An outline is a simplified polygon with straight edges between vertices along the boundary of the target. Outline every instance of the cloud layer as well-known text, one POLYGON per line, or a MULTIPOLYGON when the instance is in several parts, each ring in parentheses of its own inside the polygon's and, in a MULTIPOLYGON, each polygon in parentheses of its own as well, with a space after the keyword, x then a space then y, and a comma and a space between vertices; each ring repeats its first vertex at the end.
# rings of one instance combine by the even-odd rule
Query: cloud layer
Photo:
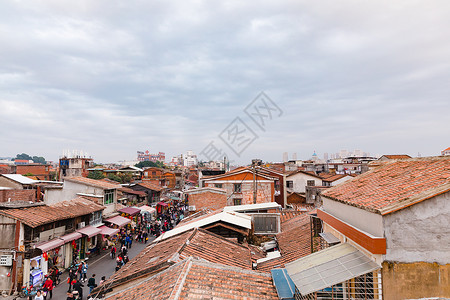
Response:
POLYGON ((0 156, 11 156, 24 152, 56 160, 64 149, 83 149, 101 163, 135 158, 135 150, 165 151, 168 157, 191 149, 198 153, 213 139, 226 151, 217 136, 238 115, 260 136, 236 161, 245 163, 255 156, 270 161, 281 160, 282 152, 297 152, 301 158, 308 158, 314 150, 331 153, 356 148, 373 153, 400 153, 434 155, 450 145, 450 85, 450 3, 446 1, 265 1, 253 2, 231 1, 77 1, 9 1, 0 5, 0 132, 2 138, 0 156), (242 111, 261 91, 265 91, 285 113, 279 118, 272 120, 265 131, 260 130, 242 111))

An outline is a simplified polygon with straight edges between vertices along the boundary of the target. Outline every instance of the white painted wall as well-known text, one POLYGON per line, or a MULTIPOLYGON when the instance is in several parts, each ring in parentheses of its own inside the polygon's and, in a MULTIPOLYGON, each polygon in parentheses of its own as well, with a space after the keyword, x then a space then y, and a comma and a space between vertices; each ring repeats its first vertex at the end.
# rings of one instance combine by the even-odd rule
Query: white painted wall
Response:
POLYGON ((355 178, 349 175, 346 176, 341 178, 335 181, 331 182, 331 186, 335 186, 342 183, 352 179, 355 178))
POLYGON ((383 223, 383 219, 381 215, 374 213, 352 206, 341 203, 330 199, 326 197, 322 196, 323 204, 323 210, 328 213, 353 226, 374 236, 379 237, 384 237, 383 223))
POLYGON ((431 263, 436 262, 443 265, 450 263, 450 192, 437 196, 396 212, 386 215, 384 219, 385 234, 387 241, 387 251, 385 259, 389 261, 396 261, 408 263, 417 262, 421 261, 431 263))
POLYGON ((322 186, 322 179, 303 173, 297 173, 286 177, 286 181, 293 181, 293 188, 289 190, 292 190, 293 192, 302 193, 306 193, 306 189, 307 181, 310 180, 314 180, 315 182, 315 186, 322 186))

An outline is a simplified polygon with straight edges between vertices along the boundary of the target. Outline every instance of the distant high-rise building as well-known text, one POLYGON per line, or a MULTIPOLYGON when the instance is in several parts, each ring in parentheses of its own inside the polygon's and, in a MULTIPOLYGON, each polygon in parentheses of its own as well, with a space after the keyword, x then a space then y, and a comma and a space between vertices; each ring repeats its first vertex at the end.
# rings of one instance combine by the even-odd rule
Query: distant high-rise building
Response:
POLYGON ((197 165, 198 161, 197 162, 197 157, 192 150, 189 150, 183 158, 184 160, 184 165, 185 167, 189 167, 197 165))
POLYGON ((288 160, 288 152, 284 152, 283 155, 283 162, 287 162, 288 160))
POLYGON ((295 160, 293 161, 297 160, 297 154, 295 151, 292 155, 292 160, 295 160))
POLYGON ((150 154, 150 153, 147 149, 145 152, 139 151, 137 151, 137 160, 140 161, 150 161, 155 162, 159 161, 161 162, 165 162, 165 154, 164 152, 160 152, 157 154, 150 154))
POLYGON ((324 153, 324 159, 326 163, 328 160, 328 153, 324 153))

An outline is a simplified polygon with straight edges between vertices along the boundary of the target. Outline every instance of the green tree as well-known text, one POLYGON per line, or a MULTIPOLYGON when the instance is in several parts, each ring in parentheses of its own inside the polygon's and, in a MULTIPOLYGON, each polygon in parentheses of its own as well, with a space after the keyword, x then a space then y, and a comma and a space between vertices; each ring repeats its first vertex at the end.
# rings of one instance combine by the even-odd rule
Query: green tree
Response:
POLYGON ((121 181, 121 177, 117 175, 113 174, 108 174, 107 178, 111 180, 115 180, 114 181, 122 183, 121 181))
POLYGON ((102 171, 96 170, 94 171, 89 171, 89 173, 87 177, 87 178, 94 179, 102 179, 106 177, 104 176, 102 171))
POLYGON ((40 157, 36 156, 31 157, 31 156, 25 153, 21 153, 23 154, 17 154, 15 159, 13 160, 31 160, 35 163, 44 164, 46 164, 46 161, 44 157, 40 157))
POLYGON ((118 176, 120 177, 120 181, 122 184, 126 183, 130 183, 132 180, 132 174, 128 173, 119 173, 118 176))
POLYGON ((135 165, 135 166, 139 168, 150 167, 161 167, 161 162, 155 162, 157 163, 150 161, 142 161, 135 165))
POLYGON ((45 164, 46 164, 46 161, 44 157, 33 156, 32 159, 34 163, 45 164))

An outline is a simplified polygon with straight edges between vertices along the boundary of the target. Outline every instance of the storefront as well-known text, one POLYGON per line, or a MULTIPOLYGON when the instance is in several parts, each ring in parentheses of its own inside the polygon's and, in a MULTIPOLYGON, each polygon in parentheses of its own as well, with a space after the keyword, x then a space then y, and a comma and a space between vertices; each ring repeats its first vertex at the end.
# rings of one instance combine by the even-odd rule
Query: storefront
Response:
POLYGON ((122 228, 126 226, 126 225, 131 223, 131 220, 127 218, 120 216, 116 216, 105 220, 104 221, 111 224, 116 228, 122 228))
POLYGON ((168 208, 168 204, 164 202, 158 202, 156 208, 157 206, 157 212, 158 214, 162 214, 166 212, 168 208))
POLYGON ((101 247, 104 248, 108 248, 113 244, 118 244, 118 234, 120 230, 121 229, 115 228, 111 228, 106 226, 102 226, 98 228, 101 230, 101 247))
POLYGON ((156 209, 152 207, 145 205, 141 207, 140 206, 141 211, 141 215, 143 215, 146 220, 149 221, 154 220, 156 217, 156 209))
POLYGON ((79 255, 79 249, 76 247, 81 243, 76 241, 82 239, 82 234, 78 232, 74 232, 60 237, 61 240, 63 240, 64 244, 61 248, 63 248, 63 267, 66 268, 70 267, 73 261, 73 259, 79 255))
POLYGON ((101 233, 101 229, 91 226, 87 226, 77 230, 77 232, 82 234, 83 236, 82 238, 78 240, 79 244, 77 245, 79 250, 79 259, 85 259, 89 254, 97 252, 100 249, 98 245, 99 239, 98 241, 97 235, 101 233))

